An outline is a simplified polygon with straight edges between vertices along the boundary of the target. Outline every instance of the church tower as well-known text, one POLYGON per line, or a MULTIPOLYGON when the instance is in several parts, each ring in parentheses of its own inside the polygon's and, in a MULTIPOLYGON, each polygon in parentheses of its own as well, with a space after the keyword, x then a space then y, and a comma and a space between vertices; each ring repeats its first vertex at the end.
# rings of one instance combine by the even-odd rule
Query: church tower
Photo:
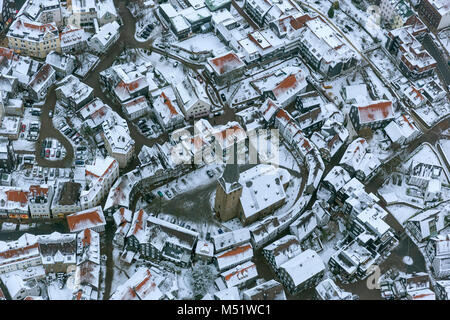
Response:
POLYGON ((239 182, 239 176, 240 176, 237 158, 237 142, 234 142, 233 156, 233 160, 230 164, 229 158, 228 160, 223 175, 219 178, 216 192, 214 209, 218 218, 222 221, 227 221, 238 216, 239 203, 242 192, 242 186, 239 182))

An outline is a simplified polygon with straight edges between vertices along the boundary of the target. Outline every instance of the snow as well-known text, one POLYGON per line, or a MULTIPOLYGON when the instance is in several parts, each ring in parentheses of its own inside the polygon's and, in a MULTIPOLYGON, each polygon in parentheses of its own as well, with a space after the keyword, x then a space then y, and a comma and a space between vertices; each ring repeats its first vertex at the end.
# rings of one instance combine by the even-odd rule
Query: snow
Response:
POLYGON ((403 225, 407 220, 418 212, 419 212, 419 209, 416 209, 406 205, 402 205, 398 204, 396 205, 388 205, 386 208, 395 218, 399 223, 403 225))

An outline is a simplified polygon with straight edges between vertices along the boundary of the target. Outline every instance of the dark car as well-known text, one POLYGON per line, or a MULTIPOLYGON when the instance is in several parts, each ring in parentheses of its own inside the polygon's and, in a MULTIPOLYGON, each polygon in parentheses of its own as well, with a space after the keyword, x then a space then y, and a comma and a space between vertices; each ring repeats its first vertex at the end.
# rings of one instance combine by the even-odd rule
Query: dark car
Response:
POLYGON ((144 133, 148 132, 150 129, 148 127, 142 128, 141 132, 142 131, 144 133))
POLYGON ((223 101, 226 101, 226 97, 222 92, 221 97, 223 101))
POLYGON ((75 163, 76 165, 80 165, 80 166, 84 165, 84 161, 82 160, 76 160, 75 163))
POLYGON ((58 150, 56 153, 56 157, 59 158, 61 154, 62 153, 58 150))

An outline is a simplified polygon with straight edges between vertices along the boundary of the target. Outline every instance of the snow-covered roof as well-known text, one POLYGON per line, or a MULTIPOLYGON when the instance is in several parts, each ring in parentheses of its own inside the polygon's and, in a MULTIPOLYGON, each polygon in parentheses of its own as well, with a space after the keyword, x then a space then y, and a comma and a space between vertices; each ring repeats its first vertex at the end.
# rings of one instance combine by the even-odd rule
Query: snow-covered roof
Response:
POLYGON ((253 258, 253 249, 250 243, 245 244, 241 245, 220 253, 215 256, 219 270, 223 271, 231 267, 245 262, 253 258))
POLYGON ((119 31, 120 25, 115 21, 108 23, 100 27, 98 31, 91 39, 96 39, 105 47, 112 41, 119 31))
POLYGON ((319 296, 324 300, 348 300, 352 298, 352 294, 350 292, 346 292, 336 285, 336 284, 332 279, 328 278, 319 283, 316 287, 315 289, 319 296))
POLYGON ((285 272, 289 275, 293 282, 294 286, 297 286, 303 283, 312 277, 325 270, 325 266, 322 260, 318 254, 314 250, 308 249, 281 265, 280 268, 285 270, 285 272))
POLYGON ((99 233, 90 229, 85 229, 77 234, 77 263, 78 265, 86 261, 90 261, 100 265, 100 237, 99 233))
POLYGON ((54 68, 63 70, 67 72, 69 72, 73 71, 73 70, 69 68, 75 66, 76 60, 74 56, 66 54, 61 54, 55 51, 52 51, 48 53, 46 57, 45 62, 50 65, 54 68))
POLYGON ((98 227, 106 225, 105 218, 101 206, 96 206, 98 207, 91 208, 71 214, 66 217, 69 227, 70 232, 78 232, 82 230, 87 229, 98 227))
POLYGON ((223 75, 230 72, 244 67, 245 63, 233 52, 229 52, 225 54, 224 55, 213 58, 208 59, 208 63, 218 75, 223 75))
POLYGON ((394 118, 394 113, 393 106, 391 101, 376 101, 378 102, 373 102, 367 105, 357 107, 358 111, 359 121, 362 124, 378 121, 392 119, 394 118))
POLYGON ((131 224, 131 228, 129 230, 127 234, 127 237, 134 236, 139 242, 140 243, 145 243, 146 239, 146 229, 145 231, 146 223, 147 219, 149 215, 142 209, 138 210, 140 211, 135 212, 133 216, 133 220, 131 224))
POLYGON ((275 113, 279 108, 279 105, 271 99, 269 98, 267 98, 264 102, 259 109, 260 113, 262 114, 265 121, 268 122, 271 120, 275 113))
POLYGON ((228 288, 236 286, 239 287, 247 282, 257 278, 258 276, 258 272, 255 263, 249 261, 245 263, 237 266, 225 272, 221 273, 221 276, 224 280, 228 288))
POLYGON ((107 116, 105 120, 102 124, 104 138, 106 139, 111 149, 112 153, 123 154, 127 154, 131 149, 134 145, 135 141, 131 138, 129 129, 126 120, 122 118, 115 112, 111 111, 107 116))
POLYGON ((133 215, 132 211, 126 208, 122 207, 121 207, 113 214, 113 218, 116 225, 116 226, 120 226, 121 224, 125 222, 129 222, 131 223, 133 215))
POLYGON ((287 235, 276 241, 265 247, 264 246, 264 251, 270 252, 273 256, 275 265, 278 269, 283 263, 296 256, 302 252, 301 248, 300 243, 297 237, 292 235, 287 235))
POLYGON ((46 63, 41 68, 38 72, 33 75, 28 85, 32 89, 36 92, 39 92, 41 88, 45 86, 48 82, 53 80, 55 79, 51 77, 55 74, 55 70, 50 65, 46 63))
POLYGON ((215 252, 219 252, 223 250, 227 249, 233 246, 236 246, 248 242, 250 239, 250 234, 249 229, 245 228, 241 228, 233 231, 223 233, 212 236, 212 239, 214 243, 215 248, 215 252))
POLYGON ((0 266, 5 266, 11 263, 14 263, 18 261, 25 261, 29 259, 34 259, 40 257, 39 248, 36 236, 28 233, 24 233, 18 240, 7 242, 0 241, 0 266))
POLYGON ((239 182, 243 187, 240 199, 240 201, 243 211, 243 213, 247 219, 267 208, 285 199, 286 195, 284 190, 284 186, 291 178, 291 177, 288 171, 282 168, 276 168, 270 165, 260 164, 245 171, 240 174, 239 182))
POLYGON ((282 104, 291 97, 305 90, 308 84, 305 76, 300 69, 297 73, 289 75, 280 82, 271 90, 276 100, 280 104, 282 104))
POLYGON ((276 280, 273 279, 266 282, 260 284, 254 287, 243 292, 244 299, 249 300, 286 300, 286 296, 282 285, 276 280))
POLYGON ((177 104, 175 99, 169 98, 167 94, 163 91, 157 98, 153 103, 153 107, 160 117, 162 122, 165 127, 170 125, 171 121, 183 121, 184 117, 177 104))
POLYGON ((337 191, 341 189, 347 182, 351 180, 350 174, 344 169, 340 166, 334 166, 326 176, 326 177, 323 179, 334 187, 334 191, 337 191))
POLYGON ((45 40, 49 40, 53 39, 59 35, 57 27, 55 22, 48 23, 44 23, 33 21, 29 19, 24 16, 19 16, 10 26, 8 32, 8 37, 13 37, 20 38, 27 41, 36 42, 40 42, 45 40))
POLYGON ((85 169, 86 171, 86 176, 92 176, 97 178, 101 178, 104 177, 110 173, 114 166, 117 161, 117 160, 110 156, 105 157, 105 158, 97 156, 94 160, 93 164, 91 165, 86 165, 85 169))
MULTIPOLYGON (((57 83, 58 88, 56 89, 62 93, 62 95, 75 101, 75 103, 80 103, 89 97, 93 92, 93 88, 82 82, 76 77, 70 74, 57 83)), ((87 116, 86 109, 82 115, 83 115, 84 120, 87 116)), ((98 102, 101 100, 97 98, 98 102)))

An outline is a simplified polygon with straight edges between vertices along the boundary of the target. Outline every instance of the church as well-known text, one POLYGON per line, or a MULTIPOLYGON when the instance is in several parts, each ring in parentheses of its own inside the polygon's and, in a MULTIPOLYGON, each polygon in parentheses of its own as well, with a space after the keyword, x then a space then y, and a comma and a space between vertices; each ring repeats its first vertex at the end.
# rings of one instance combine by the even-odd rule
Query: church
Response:
POLYGON ((237 159, 237 149, 235 143, 234 152, 234 160, 232 163, 228 162, 222 175, 218 180, 215 199, 214 209, 217 217, 222 221, 227 221, 232 219, 238 217, 244 225, 248 225, 264 216, 268 215, 285 203, 287 197, 285 192, 291 178, 291 176, 287 170, 282 168, 278 168, 273 165, 263 164, 257 164, 241 173, 237 159))

